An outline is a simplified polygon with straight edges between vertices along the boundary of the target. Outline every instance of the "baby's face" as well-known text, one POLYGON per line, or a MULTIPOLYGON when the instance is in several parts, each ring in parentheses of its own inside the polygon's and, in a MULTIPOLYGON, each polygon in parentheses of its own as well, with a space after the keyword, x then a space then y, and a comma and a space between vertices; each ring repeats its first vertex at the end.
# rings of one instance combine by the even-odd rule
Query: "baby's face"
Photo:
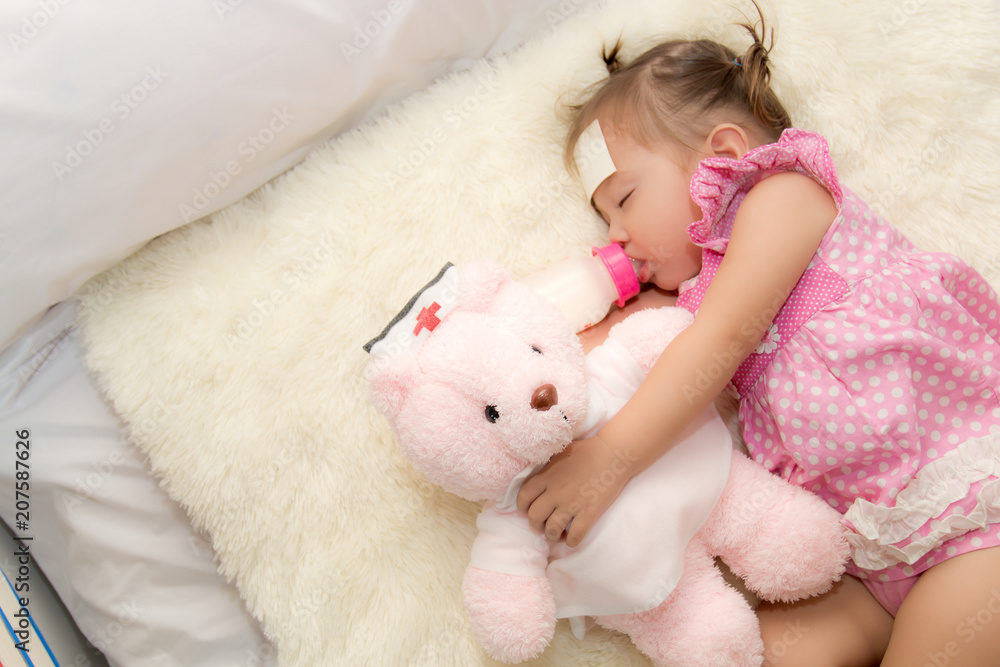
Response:
POLYGON ((627 135, 606 131, 604 137, 617 170, 599 185, 593 196, 594 206, 608 224, 610 241, 621 244, 629 256, 642 262, 640 281, 651 282, 665 290, 676 290, 681 283, 697 274, 701 266, 701 249, 692 242, 687 233, 687 226, 701 218, 701 211, 690 196, 690 182, 699 161, 696 155, 681 160, 665 144, 652 148, 641 145, 627 135))

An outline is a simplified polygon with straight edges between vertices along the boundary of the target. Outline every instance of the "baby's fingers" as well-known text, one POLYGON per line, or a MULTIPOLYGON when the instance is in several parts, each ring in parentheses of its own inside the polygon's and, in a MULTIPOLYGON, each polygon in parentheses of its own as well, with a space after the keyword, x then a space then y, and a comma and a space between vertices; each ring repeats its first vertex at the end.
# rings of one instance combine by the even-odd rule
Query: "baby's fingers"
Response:
POLYGON ((550 542, 555 542, 559 540, 566 529, 574 519, 572 515, 565 511, 555 510, 550 515, 545 523, 544 532, 546 539, 550 542))
POLYGON ((544 493, 533 501, 527 512, 530 527, 536 532, 541 533, 547 530, 547 525, 556 509, 556 505, 551 493, 544 493))
POLYGON ((593 519, 585 512, 575 514, 572 520, 567 531, 566 542, 567 546, 573 548, 579 546, 592 526, 593 519))
MULTIPOLYGON (((523 513, 528 513, 529 509, 538 497, 542 495, 546 488, 544 478, 538 475, 534 475, 525 481, 521 487, 517 495, 516 502, 517 509, 523 513)), ((536 529, 540 530, 540 526, 536 529)), ((544 516, 547 518, 548 514, 544 516)))

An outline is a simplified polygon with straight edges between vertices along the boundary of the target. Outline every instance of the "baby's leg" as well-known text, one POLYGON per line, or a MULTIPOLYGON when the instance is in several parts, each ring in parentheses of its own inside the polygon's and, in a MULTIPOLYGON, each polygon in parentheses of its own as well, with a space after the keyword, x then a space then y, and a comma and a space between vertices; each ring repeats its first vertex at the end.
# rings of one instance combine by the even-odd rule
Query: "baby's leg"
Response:
POLYGON ((931 568, 921 576, 900 607, 883 665, 890 667, 914 666, 955 667, 1000 665, 1000 547, 994 547, 957 556, 931 568))
MULTIPOLYGON (((874 598, 861 581, 846 574, 827 594, 794 603, 762 603, 757 611, 765 647, 765 667, 801 666, 818 667, 867 667, 878 665, 888 643, 893 625, 893 619, 874 598)), ((922 663, 912 663, 910 667, 922 663)))

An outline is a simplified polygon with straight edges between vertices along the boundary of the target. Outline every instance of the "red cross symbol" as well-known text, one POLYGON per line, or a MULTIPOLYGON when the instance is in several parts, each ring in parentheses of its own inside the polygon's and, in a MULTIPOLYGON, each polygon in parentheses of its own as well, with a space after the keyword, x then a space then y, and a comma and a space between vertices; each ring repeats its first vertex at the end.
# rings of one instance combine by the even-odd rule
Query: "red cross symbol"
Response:
POLYGON ((430 331, 434 330, 441 320, 435 314, 441 307, 439 303, 433 302, 431 306, 423 308, 417 317, 417 324, 412 334, 416 336, 420 333, 422 329, 426 329, 430 331))

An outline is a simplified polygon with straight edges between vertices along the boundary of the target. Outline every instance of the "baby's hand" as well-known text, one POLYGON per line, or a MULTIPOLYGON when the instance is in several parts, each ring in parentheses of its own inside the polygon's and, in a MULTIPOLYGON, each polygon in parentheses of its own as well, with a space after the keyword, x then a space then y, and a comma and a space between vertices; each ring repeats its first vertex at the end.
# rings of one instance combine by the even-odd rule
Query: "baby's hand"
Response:
POLYGON ((593 525, 620 492, 632 475, 628 458, 608 445, 599 437, 572 442, 563 452, 552 458, 545 468, 526 481, 517 495, 517 509, 527 513, 532 529, 544 533, 548 540, 556 542, 567 528, 566 543, 569 547, 578 546, 593 525))

